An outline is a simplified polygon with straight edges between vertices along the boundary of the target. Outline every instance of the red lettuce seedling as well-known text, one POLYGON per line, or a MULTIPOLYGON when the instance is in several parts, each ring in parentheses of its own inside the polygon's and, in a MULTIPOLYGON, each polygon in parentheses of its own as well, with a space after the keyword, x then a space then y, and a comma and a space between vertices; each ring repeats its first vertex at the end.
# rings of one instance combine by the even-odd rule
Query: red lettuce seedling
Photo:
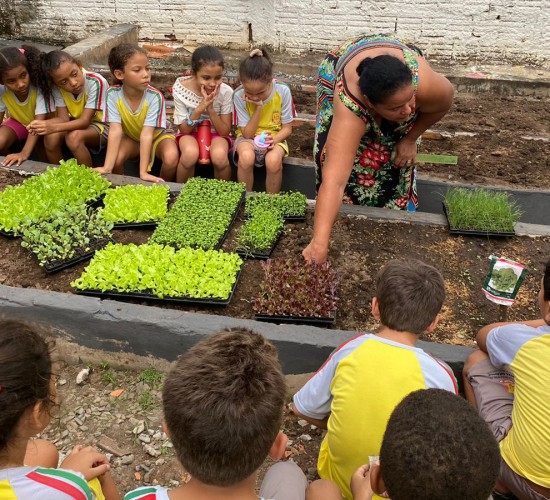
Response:
POLYGON ((301 259, 270 259, 261 263, 264 273, 264 280, 260 285, 261 292, 254 305, 254 309, 257 314, 280 316, 327 318, 333 316, 336 310, 338 281, 336 272, 329 262, 319 264, 315 262, 306 262, 301 259))

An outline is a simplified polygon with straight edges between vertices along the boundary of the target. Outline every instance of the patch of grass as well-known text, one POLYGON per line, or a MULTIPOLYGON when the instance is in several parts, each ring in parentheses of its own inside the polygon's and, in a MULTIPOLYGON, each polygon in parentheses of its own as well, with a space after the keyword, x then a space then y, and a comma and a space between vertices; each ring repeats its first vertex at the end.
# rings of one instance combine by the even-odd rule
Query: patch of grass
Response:
POLYGON ((141 372, 138 377, 138 381, 146 383, 152 387, 157 388, 161 385, 163 378, 163 374, 159 371, 152 367, 150 367, 141 372))
POLYGON ((153 409, 156 405, 156 402, 154 397, 151 391, 147 389, 143 391, 138 400, 138 403, 143 410, 145 411, 153 409))
POLYGON ((476 230, 499 233, 504 232, 514 232, 514 224, 520 219, 522 212, 514 201, 510 201, 510 194, 505 192, 497 192, 484 189, 473 189, 457 188, 448 190, 445 200, 449 222, 451 229, 464 230, 476 230))
POLYGON ((100 369, 104 370, 108 370, 110 368, 110 364, 109 363, 105 361, 101 361, 98 366, 99 366, 100 369))
POLYGON ((108 368, 102 375, 102 381, 106 384, 116 385, 117 381, 114 371, 112 369, 108 368))

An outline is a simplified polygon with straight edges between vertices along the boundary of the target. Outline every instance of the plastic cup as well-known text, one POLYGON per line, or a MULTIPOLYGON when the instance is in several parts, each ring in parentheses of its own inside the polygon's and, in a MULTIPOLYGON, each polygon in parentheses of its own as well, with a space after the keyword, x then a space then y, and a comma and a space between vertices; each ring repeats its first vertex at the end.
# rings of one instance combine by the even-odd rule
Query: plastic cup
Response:
POLYGON ((254 142, 256 158, 256 166, 261 167, 265 166, 265 157, 267 153, 268 149, 268 145, 266 144, 265 139, 267 134, 263 131, 262 133, 254 137, 254 142))

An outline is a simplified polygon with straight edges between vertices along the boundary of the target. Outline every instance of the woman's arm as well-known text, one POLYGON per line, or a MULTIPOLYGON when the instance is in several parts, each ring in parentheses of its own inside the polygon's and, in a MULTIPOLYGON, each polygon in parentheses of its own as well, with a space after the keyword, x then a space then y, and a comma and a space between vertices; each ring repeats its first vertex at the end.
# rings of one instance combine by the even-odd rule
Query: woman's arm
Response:
POLYGON ((442 75, 432 70, 424 59, 419 58, 420 83, 417 98, 418 117, 415 123, 409 132, 396 144, 395 149, 396 155, 393 161, 395 166, 403 168, 407 166, 407 161, 414 162, 417 150, 416 142, 421 135, 432 125, 441 120, 449 110, 452 104, 454 95, 454 89, 451 83, 442 75))
POLYGON ((316 202, 313 235, 312 242, 303 250, 303 255, 306 260, 314 260, 318 262, 324 262, 327 257, 331 230, 341 205, 345 188, 350 176, 361 138, 365 132, 365 125, 363 121, 346 108, 339 98, 334 98, 334 116, 327 139, 325 160, 322 171, 322 182, 319 189, 316 202))

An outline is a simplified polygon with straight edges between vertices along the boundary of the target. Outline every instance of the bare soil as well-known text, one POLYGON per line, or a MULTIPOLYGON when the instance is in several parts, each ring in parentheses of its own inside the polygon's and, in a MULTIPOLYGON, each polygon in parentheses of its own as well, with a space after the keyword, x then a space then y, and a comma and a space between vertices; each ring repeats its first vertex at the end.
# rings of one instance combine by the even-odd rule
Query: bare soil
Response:
MULTIPOLYGON (((458 166, 422 164, 418 168, 418 172, 446 180, 476 184, 531 189, 550 189, 550 179, 547 174, 550 163, 550 118, 549 99, 525 97, 504 97, 486 93, 474 94, 458 94, 450 111, 433 129, 448 132, 450 136, 435 140, 424 139, 419 151, 458 156, 458 166)), ((305 123, 294 129, 289 141, 291 156, 312 159, 314 128, 305 123)), ((298 111, 315 114, 315 103, 311 101, 311 95, 295 93, 298 111)))

